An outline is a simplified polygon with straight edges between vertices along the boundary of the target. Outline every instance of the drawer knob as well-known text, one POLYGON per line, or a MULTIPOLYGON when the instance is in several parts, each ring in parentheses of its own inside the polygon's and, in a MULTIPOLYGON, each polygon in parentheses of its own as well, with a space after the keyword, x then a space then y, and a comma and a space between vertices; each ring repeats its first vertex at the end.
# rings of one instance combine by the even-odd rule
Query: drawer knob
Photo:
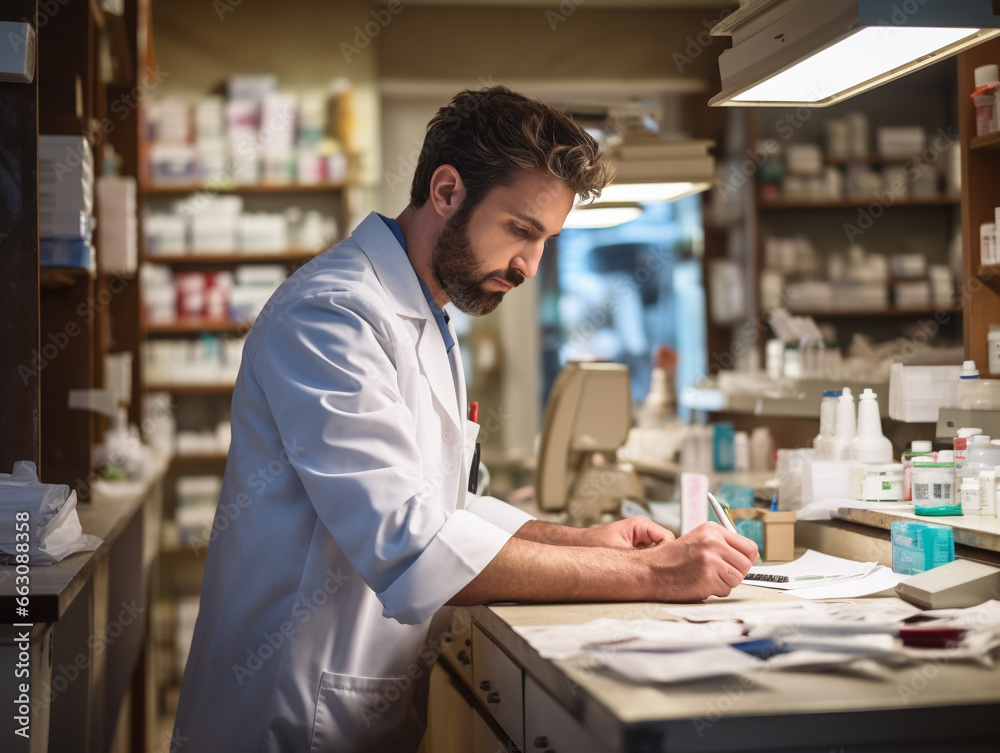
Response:
POLYGON ((500 703, 500 696, 499 692, 494 691, 489 694, 487 698, 487 702, 492 704, 496 704, 500 703))
POLYGON ((490 682, 487 680, 485 680, 480 683, 480 689, 485 692, 489 692, 491 688, 490 682))
POLYGON ((538 748, 548 748, 549 743, 545 736, 539 736, 534 739, 534 746, 538 748))

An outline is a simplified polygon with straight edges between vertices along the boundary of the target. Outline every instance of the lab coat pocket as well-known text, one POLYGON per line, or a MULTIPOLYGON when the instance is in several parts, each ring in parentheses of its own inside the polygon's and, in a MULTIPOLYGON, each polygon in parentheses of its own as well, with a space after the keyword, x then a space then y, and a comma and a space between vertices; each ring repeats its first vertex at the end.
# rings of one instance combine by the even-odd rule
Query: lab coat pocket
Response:
POLYGON ((481 427, 478 423, 467 419, 465 423, 464 444, 466 453, 466 457, 471 458, 474 451, 476 441, 481 427))
POLYGON ((315 718, 310 747, 311 753, 341 753, 354 751, 372 753, 416 749, 423 729, 413 729, 411 710, 414 680, 406 676, 391 678, 371 678, 323 672, 316 700, 315 718))

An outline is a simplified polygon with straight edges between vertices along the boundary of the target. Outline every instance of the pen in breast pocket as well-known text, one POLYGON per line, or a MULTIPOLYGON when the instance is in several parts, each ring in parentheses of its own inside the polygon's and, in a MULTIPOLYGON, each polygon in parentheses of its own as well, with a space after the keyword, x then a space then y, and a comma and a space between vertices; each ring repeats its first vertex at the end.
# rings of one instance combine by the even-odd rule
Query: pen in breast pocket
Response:
MULTIPOLYGON (((469 476, 468 491, 473 494, 477 493, 481 447, 479 442, 476 442, 472 459, 469 476)), ((472 401, 469 406, 469 420, 474 423, 478 423, 478 417, 479 409, 478 402, 472 401)))

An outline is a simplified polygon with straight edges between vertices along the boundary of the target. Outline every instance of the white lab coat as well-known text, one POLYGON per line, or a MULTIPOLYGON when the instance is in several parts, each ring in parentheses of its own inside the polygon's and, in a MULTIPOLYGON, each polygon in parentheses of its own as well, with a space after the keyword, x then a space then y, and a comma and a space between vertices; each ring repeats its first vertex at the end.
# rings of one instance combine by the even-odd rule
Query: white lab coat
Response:
POLYGON ((441 607, 484 568, 529 516, 496 499, 468 494, 467 483, 476 426, 466 420, 465 383, 457 344, 449 356, 407 255, 382 220, 373 213, 344 241, 303 267, 279 288, 248 335, 232 402, 232 442, 206 564, 199 612, 179 702, 173 745, 181 753, 233 751, 398 752, 415 750, 422 735, 430 664, 452 610, 441 607))

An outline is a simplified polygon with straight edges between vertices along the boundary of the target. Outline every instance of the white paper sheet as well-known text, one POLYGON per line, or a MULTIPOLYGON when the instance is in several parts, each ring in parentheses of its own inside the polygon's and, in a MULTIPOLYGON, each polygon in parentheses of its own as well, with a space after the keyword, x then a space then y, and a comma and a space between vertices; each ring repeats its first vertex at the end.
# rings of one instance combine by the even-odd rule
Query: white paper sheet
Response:
POLYGON ((903 574, 894 573, 889 567, 878 566, 864 577, 825 582, 821 585, 787 591, 791 595, 805 599, 837 599, 852 598, 871 595, 887 589, 891 589, 910 576, 903 574))
POLYGON ((605 664, 606 668, 631 681, 638 682, 673 683, 736 675, 762 668, 766 663, 762 660, 727 645, 683 652, 659 654, 643 652, 618 652, 605 664))
POLYGON ((727 644, 742 639, 744 627, 736 623, 721 622, 708 624, 697 624, 659 620, 619 620, 604 618, 576 625, 519 626, 514 628, 541 656, 551 659, 564 659, 583 654, 597 654, 627 650, 656 651, 680 651, 727 644))
POLYGON ((823 576, 827 579, 849 579, 863 577, 879 566, 874 562, 860 562, 824 554, 808 549, 803 555, 794 561, 778 565, 762 566, 755 566, 750 569, 750 573, 757 573, 788 577, 788 582, 774 582, 751 580, 744 580, 744 584, 786 591, 815 588, 821 584, 828 585, 831 580, 795 580, 799 578, 808 578, 812 576, 823 576))

